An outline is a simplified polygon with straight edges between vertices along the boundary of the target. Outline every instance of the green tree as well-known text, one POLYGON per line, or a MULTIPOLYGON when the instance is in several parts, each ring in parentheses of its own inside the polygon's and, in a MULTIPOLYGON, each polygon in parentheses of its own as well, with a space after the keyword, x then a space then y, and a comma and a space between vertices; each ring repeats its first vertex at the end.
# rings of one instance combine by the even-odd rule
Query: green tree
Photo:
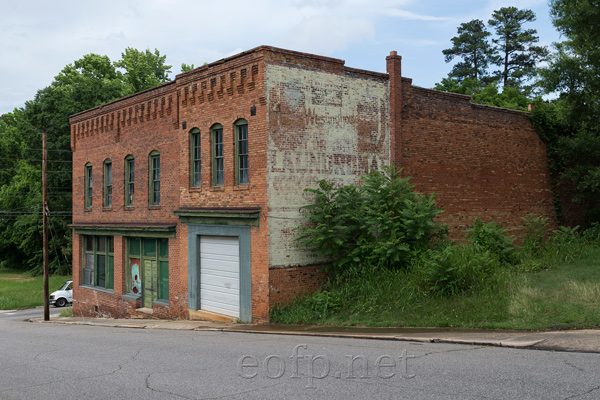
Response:
POLYGON ((566 40, 555 45, 555 52, 551 57, 548 67, 541 69, 541 83, 547 93, 557 93, 558 97, 553 103, 555 114, 551 132, 546 132, 556 139, 548 146, 555 150, 556 163, 564 167, 560 177, 575 184, 577 192, 573 198, 574 201, 588 200, 591 207, 588 211, 591 223, 600 220, 600 126, 597 119, 600 114, 600 37, 600 8, 597 1, 589 0, 550 0, 552 22, 566 40), (560 133, 552 135, 553 131, 560 133))
POLYGON ((23 109, 17 109, 3 116, 0 128, 0 138, 10 166, 10 175, 3 174, 0 178, 0 209, 4 214, 0 222, 0 258, 6 266, 40 271, 41 261, 42 216, 41 211, 42 196, 41 187, 42 132, 48 132, 48 174, 50 225, 51 240, 50 244, 51 268, 63 272, 70 268, 68 260, 71 251, 70 214, 72 210, 70 192, 72 181, 69 116, 122 96, 123 85, 108 57, 89 54, 63 68, 50 85, 38 91, 33 100, 27 101, 23 109))
POLYGON ((69 116, 166 81, 170 66, 164 64, 165 56, 160 56, 158 50, 142 52, 127 48, 120 63, 114 63, 106 56, 88 54, 64 67, 48 87, 38 90, 33 100, 27 101, 24 107, 2 116, 0 120, 0 157, 2 161, 0 172, 0 266, 38 270, 41 266, 41 201, 41 150, 42 132, 48 132, 48 182, 49 192, 51 269, 65 272, 71 252, 71 231, 68 226, 71 222, 70 214, 72 209, 70 190, 72 186, 72 175, 69 116), (125 68, 125 74, 117 70, 116 65, 125 68))
POLYGON ((153 53, 148 49, 141 51, 128 47, 122 54, 122 59, 114 63, 115 66, 124 70, 124 73, 119 72, 126 87, 127 94, 133 94, 156 86, 163 83, 170 81, 168 75, 171 71, 171 65, 165 65, 166 56, 161 56, 157 48, 153 53))
POLYGON ((542 84, 545 90, 550 93, 560 93, 559 101, 561 108, 561 117, 564 123, 573 131, 583 129, 598 133, 600 128, 596 118, 600 113, 600 34, 598 23, 600 19, 600 8, 596 1, 586 0, 552 0, 550 4, 553 23, 561 33, 568 39, 555 45, 556 51, 552 56, 548 67, 541 70, 542 84))
POLYGON ((523 24, 535 21, 536 17, 532 10, 520 10, 515 7, 504 7, 493 12, 492 17, 488 22, 495 30, 497 37, 492 40, 496 47, 498 53, 493 59, 492 63, 502 68, 497 73, 501 80, 503 87, 513 87, 522 89, 528 94, 532 88, 523 84, 535 76, 537 64, 547 58, 549 52, 545 47, 535 45, 539 40, 536 29, 524 29, 523 24))
POLYGON ((181 71, 182 73, 185 72, 192 70, 195 68, 194 64, 191 64, 189 65, 185 63, 182 63, 181 66, 181 71))
POLYGON ((447 63, 451 61, 456 57, 463 59, 454 66, 449 74, 449 78, 455 78, 460 82, 468 78, 477 82, 487 75, 487 69, 490 61, 493 55, 493 50, 488 41, 490 34, 486 29, 484 22, 476 19, 460 25, 457 30, 458 35, 451 39, 453 46, 442 51, 445 57, 447 63))

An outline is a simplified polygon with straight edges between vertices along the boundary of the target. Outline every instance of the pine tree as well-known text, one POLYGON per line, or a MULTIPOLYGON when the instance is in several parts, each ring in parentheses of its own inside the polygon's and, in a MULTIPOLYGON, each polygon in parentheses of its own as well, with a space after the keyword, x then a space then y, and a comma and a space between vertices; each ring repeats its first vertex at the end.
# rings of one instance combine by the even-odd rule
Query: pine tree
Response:
POLYGON ((535 76, 538 63, 547 59, 549 53, 547 48, 535 45, 539 40, 536 29, 524 29, 523 24, 535 21, 536 17, 532 10, 520 10, 515 7, 504 7, 493 12, 492 18, 488 22, 495 30, 497 38, 491 39, 496 46, 497 53, 491 62, 501 68, 497 73, 502 82, 503 87, 514 87, 529 92, 531 87, 523 86, 525 82, 535 76))
POLYGON ((484 22, 476 19, 466 23, 462 23, 457 30, 458 35, 451 39, 453 45, 451 48, 443 50, 446 62, 451 62, 455 57, 459 57, 463 60, 454 66, 449 74, 449 78, 455 78, 460 82, 468 78, 476 81, 480 80, 487 75, 485 74, 493 54, 493 50, 488 41, 490 34, 486 29, 484 22))

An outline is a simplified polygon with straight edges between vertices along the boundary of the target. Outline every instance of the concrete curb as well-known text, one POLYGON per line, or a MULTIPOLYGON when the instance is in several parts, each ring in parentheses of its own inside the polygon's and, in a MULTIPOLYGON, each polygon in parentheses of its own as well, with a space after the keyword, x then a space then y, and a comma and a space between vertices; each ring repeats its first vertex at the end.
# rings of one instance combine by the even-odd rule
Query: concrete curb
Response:
POLYGON ((445 330, 441 332, 426 328, 420 329, 408 328, 406 334, 398 334, 398 328, 376 328, 369 332, 358 332, 366 329, 356 328, 354 332, 352 328, 299 327, 291 325, 288 329, 271 326, 263 327, 255 325, 246 325, 222 322, 185 320, 107 319, 94 318, 83 320, 64 317, 58 317, 48 321, 38 318, 29 320, 30 322, 127 328, 177 330, 216 331, 234 333, 268 334, 298 336, 329 337, 381 340, 392 340, 409 342, 463 344, 468 345, 502 347, 508 348, 600 353, 600 330, 581 330, 545 332, 445 330))

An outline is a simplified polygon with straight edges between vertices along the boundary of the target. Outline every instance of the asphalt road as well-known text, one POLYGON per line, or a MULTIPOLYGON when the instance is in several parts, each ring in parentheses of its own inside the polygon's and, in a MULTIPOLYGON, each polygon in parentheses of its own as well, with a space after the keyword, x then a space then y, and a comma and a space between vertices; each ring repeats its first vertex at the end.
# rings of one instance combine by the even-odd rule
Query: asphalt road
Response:
MULTIPOLYGON (((19 310, 0 310, 0 322, 8 320, 22 321, 26 321, 30 319, 37 318, 44 318, 44 312, 43 307, 38 307, 33 309, 19 310)), ((66 308, 70 308, 70 305, 64 308, 60 308, 52 306, 49 307, 50 316, 57 316, 66 308)))
POLYGON ((12 314, 0 313, 0 399, 316 399, 600 399, 600 354, 530 350, 450 344, 420 343, 324 337, 310 337, 203 331, 114 328, 95 326, 28 323, 24 321, 30 311, 22 311, 12 314))

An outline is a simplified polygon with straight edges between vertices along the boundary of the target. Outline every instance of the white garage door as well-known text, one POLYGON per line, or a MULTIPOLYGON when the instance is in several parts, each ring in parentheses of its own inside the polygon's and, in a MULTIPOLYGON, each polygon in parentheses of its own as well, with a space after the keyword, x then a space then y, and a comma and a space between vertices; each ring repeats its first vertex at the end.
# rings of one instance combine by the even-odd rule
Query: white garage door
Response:
POLYGON ((200 241, 200 302, 202 310, 208 311, 239 318, 240 303, 239 288, 239 246, 238 237, 208 236, 201 236, 200 241))

